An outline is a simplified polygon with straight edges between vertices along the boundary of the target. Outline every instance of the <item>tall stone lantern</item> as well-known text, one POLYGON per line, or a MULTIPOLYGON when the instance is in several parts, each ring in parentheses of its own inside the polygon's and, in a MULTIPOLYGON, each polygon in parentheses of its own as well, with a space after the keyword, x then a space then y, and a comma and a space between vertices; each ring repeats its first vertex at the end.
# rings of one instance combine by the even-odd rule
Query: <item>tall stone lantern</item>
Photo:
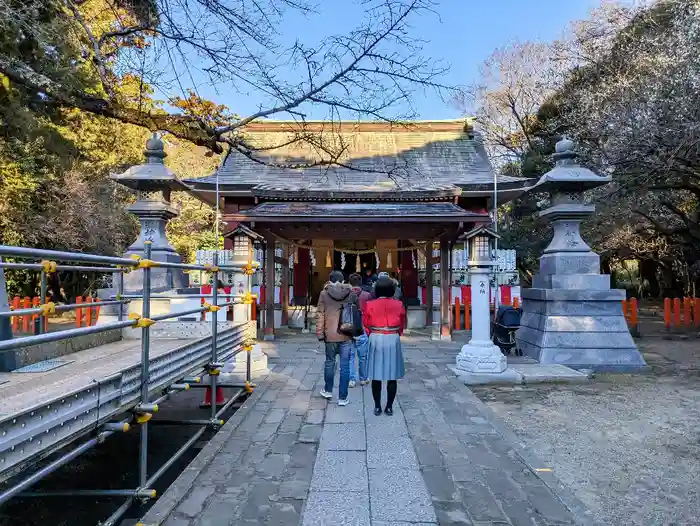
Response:
MULTIPOLYGON (((181 263, 181 257, 169 243, 166 236, 166 226, 169 220, 177 216, 177 211, 171 206, 170 197, 172 191, 187 191, 188 189, 163 162, 167 155, 161 140, 155 133, 146 141, 145 163, 129 168, 126 172, 112 176, 113 180, 137 192, 137 200, 126 209, 139 219, 141 227, 139 237, 127 250, 126 257, 133 255, 144 256, 144 242, 151 241, 151 259, 157 261, 181 263)), ((156 267, 151 270, 152 290, 156 292, 187 287, 188 281, 182 270, 161 268, 156 267)), ((142 291, 141 272, 132 272, 125 275, 124 288, 126 292, 142 291)))
POLYGON ((465 234, 464 239, 468 244, 469 252, 469 268, 471 291, 471 306, 472 330, 470 342, 463 346, 456 359, 456 373, 501 373, 506 370, 507 364, 506 358, 500 350, 491 340, 490 293, 490 276, 491 268, 497 263, 493 257, 494 241, 500 238, 497 234, 482 225, 465 234))
POLYGON ((634 370, 646 365, 631 336, 623 313, 621 301, 626 297, 625 291, 610 289, 610 275, 600 274, 600 259, 582 239, 580 233, 580 222, 594 213, 595 206, 584 202, 584 191, 610 183, 611 177, 598 176, 593 171, 578 164, 573 142, 565 138, 555 146, 555 168, 542 176, 534 191, 550 193, 550 206, 539 214, 552 224, 554 232, 552 240, 541 257, 539 273, 534 277, 532 289, 522 289, 523 315, 516 338, 519 348, 526 354, 545 364, 560 364, 575 368, 602 370, 634 370))
MULTIPOLYGON (((232 269, 233 293, 237 295, 244 296, 251 293, 252 289, 252 275, 260 265, 254 261, 253 241, 258 240, 262 240, 263 237, 250 229, 242 225, 238 225, 228 236, 232 241, 233 246, 231 264, 239 268, 232 269)), ((247 301, 255 301, 247 298, 246 303, 236 304, 233 308, 235 321, 251 321, 251 306, 247 301)))

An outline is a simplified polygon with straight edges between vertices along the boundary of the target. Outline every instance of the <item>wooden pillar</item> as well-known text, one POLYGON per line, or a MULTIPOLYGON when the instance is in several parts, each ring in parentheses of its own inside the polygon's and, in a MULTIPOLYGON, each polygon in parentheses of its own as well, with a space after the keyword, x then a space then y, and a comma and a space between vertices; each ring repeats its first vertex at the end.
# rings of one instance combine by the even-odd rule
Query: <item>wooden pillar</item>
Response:
POLYGON ((274 309, 275 275, 275 242, 274 237, 266 237, 265 243, 265 311, 264 340, 274 340, 274 309))
POLYGON ((442 238, 440 242, 440 284, 441 288, 440 299, 440 321, 441 329, 440 333, 441 339, 451 340, 450 305, 450 294, 451 290, 450 269, 450 243, 446 238, 442 238))
POLYGON ((426 297, 426 327, 429 328, 432 326, 433 318, 433 268, 432 264, 433 250, 433 243, 432 240, 426 243, 426 270, 425 275, 426 297))
POLYGON ((280 290, 281 316, 281 326, 288 326, 289 287, 289 275, 290 271, 289 266, 289 256, 290 252, 288 243, 282 243, 282 272, 280 290))

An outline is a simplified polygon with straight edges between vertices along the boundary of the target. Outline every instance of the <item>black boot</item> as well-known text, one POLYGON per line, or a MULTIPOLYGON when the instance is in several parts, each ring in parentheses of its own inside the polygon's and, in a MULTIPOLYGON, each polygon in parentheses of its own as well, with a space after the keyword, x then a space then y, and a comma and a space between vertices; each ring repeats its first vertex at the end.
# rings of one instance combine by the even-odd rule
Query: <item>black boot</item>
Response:
POLYGON ((393 415, 393 403, 395 399, 397 391, 397 380, 391 380, 387 382, 387 404, 385 409, 385 413, 390 416, 393 415))
POLYGON ((372 380, 371 385, 372 393, 375 405, 374 414, 377 416, 382 413, 381 404, 381 381, 372 380))

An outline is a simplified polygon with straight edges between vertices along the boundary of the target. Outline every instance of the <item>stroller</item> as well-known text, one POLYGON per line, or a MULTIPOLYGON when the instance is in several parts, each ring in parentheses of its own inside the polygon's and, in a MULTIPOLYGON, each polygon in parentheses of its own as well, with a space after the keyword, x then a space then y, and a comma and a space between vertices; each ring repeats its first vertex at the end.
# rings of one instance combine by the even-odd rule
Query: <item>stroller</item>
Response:
POLYGON ((502 353, 508 355, 515 349, 515 356, 522 356, 522 351, 517 348, 517 344, 515 338, 515 332, 520 326, 522 313, 522 309, 509 306, 499 306, 496 318, 492 326, 492 342, 499 347, 502 353))

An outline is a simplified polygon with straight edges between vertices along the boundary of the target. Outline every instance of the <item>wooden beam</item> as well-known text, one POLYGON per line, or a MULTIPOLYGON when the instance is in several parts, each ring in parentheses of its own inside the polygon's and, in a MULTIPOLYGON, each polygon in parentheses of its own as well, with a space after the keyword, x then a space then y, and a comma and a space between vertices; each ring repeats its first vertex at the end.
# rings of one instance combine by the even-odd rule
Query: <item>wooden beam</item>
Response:
POLYGON ((264 340, 274 340, 274 303, 275 281, 275 238, 271 237, 266 237, 265 254, 265 266, 264 270, 265 276, 265 311, 264 340))
POLYGON ((433 248, 433 241, 429 240, 426 245, 426 269, 425 276, 426 298, 426 325, 429 330, 432 326, 433 318, 433 268, 431 263, 433 248))
POLYGON ((289 265, 288 267, 290 249, 288 244, 282 243, 282 259, 287 263, 282 265, 282 273, 280 291, 281 315, 281 326, 288 326, 289 287, 289 265))
POLYGON ((440 284, 441 288, 440 301, 440 333, 441 339, 451 339, 450 302, 450 292, 451 288, 450 271, 450 242, 448 238, 442 237, 440 243, 440 284))

